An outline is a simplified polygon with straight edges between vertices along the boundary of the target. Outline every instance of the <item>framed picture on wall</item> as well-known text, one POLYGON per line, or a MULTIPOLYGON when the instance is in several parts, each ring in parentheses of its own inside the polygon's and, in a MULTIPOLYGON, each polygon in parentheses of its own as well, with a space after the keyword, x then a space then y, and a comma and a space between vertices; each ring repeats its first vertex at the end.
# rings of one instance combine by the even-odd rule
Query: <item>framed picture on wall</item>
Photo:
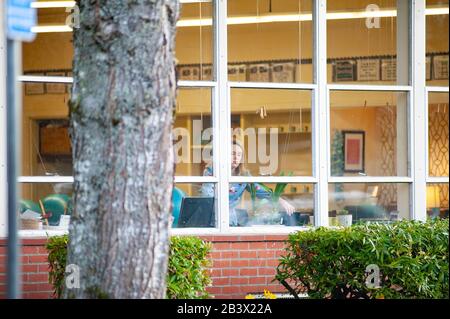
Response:
POLYGON ((365 152, 365 131, 343 131, 344 145, 343 144, 344 162, 344 172, 361 173, 365 171, 365 160, 364 156, 365 152))
POLYGON ((378 59, 361 59, 357 61, 357 77, 358 81, 379 81, 380 79, 380 60, 378 59))
POLYGON ((290 83, 295 82, 295 63, 293 62, 287 62, 283 63, 273 63, 271 67, 272 77, 272 82, 285 83, 290 83))
POLYGON ((262 63, 260 64, 251 64, 249 68, 248 81, 255 82, 269 82, 270 78, 270 67, 268 63, 262 63))
POLYGON ((333 82, 339 82, 354 81, 356 80, 355 71, 355 66, 356 62, 353 60, 339 60, 334 62, 333 67, 333 82))
POLYGON ((449 77, 449 56, 447 55, 435 55, 433 58, 433 72, 434 78, 435 80, 439 80, 448 79, 449 77))

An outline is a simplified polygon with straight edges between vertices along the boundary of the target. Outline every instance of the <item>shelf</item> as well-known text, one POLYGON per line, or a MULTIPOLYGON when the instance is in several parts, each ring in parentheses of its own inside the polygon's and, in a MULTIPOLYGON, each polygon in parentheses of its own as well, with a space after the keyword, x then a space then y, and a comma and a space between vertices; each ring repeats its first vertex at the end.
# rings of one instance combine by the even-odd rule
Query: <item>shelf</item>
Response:
POLYGON ((192 145, 192 149, 199 149, 208 148, 212 148, 212 145, 210 144, 207 144, 203 145, 192 145))

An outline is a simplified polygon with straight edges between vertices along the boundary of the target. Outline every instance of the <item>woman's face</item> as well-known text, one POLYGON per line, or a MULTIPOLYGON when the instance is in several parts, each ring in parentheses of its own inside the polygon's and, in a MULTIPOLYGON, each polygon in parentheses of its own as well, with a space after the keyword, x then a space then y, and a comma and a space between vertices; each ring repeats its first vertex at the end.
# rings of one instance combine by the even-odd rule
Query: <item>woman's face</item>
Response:
POLYGON ((232 147, 231 158, 231 166, 232 170, 236 169, 241 163, 243 155, 243 151, 241 147, 238 145, 234 144, 232 147))

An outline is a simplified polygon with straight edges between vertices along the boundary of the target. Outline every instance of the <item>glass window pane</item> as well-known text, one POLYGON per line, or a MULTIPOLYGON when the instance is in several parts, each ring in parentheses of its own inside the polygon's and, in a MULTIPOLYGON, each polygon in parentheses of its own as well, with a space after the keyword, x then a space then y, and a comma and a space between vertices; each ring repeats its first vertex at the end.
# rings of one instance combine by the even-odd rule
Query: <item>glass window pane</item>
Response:
POLYGON ((21 175, 28 176, 49 176, 53 175, 68 176, 72 175, 72 159, 71 144, 68 131, 69 124, 68 117, 68 113, 69 85, 57 83, 29 83, 22 84, 23 90, 22 140, 22 164, 21 175))
POLYGON ((50 26, 58 28, 50 32, 38 32, 34 41, 29 43, 23 42, 23 70, 24 74, 37 75, 44 75, 48 72, 52 75, 61 75, 52 72, 69 72, 72 68, 73 51, 72 33, 70 28, 66 26, 66 20, 71 13, 69 9, 67 13, 65 8, 46 8, 37 10, 38 16, 38 27, 43 27, 50 26))
POLYGON ((410 218, 410 184, 366 183, 336 183, 334 184, 329 184, 329 225, 334 226, 344 223, 346 218, 339 216, 344 215, 352 215, 351 219, 352 223, 372 221, 379 221, 384 222, 410 218))
POLYGON ((216 185, 213 183, 177 183, 174 188, 172 195, 172 228, 195 228, 216 227, 217 223, 216 219, 217 203, 216 185))
POLYGON ((229 190, 230 210, 230 226, 241 227, 246 226, 250 227, 265 226, 310 226, 314 225, 314 185, 310 184, 260 183, 232 183, 229 190), (284 187, 280 195, 276 195, 276 188, 284 187))
POLYGON ((426 77, 427 81, 427 85, 442 86, 449 86, 449 40, 448 36, 449 32, 449 0, 426 0, 426 8, 427 12, 426 21, 426 37, 427 73, 426 77))
POLYGON ((205 0, 203 1, 193 1, 190 3, 181 3, 181 10, 180 19, 177 25, 176 42, 176 56, 178 63, 177 67, 179 80, 213 80, 213 73, 212 64, 214 59, 213 44, 213 30, 212 26, 213 6, 212 0, 205 0))
POLYGON ((212 154, 213 135, 211 105, 211 89, 207 88, 183 88, 178 90, 178 93, 173 134, 176 166, 176 175, 181 176, 192 176, 213 175, 212 154))
POLYGON ((449 176, 449 98, 449 93, 430 93, 428 99, 428 124, 429 172, 429 176, 438 177, 449 176))
POLYGON ((432 218, 432 217, 449 218, 449 183, 443 183, 441 184, 427 184, 427 215, 432 218))
POLYGON ((327 46, 329 63, 328 68, 328 82, 383 84, 408 84, 408 52, 409 48, 408 41, 409 28, 408 7, 408 1, 386 0, 349 0, 345 1, 339 0, 329 0, 327 4, 327 46))
POLYGON ((404 92, 334 91, 330 94, 330 120, 331 176, 408 176, 409 172, 408 149, 408 94, 404 92))
POLYGON ((231 117, 233 141, 232 150, 232 175, 258 175, 265 176, 270 175, 274 176, 283 175, 312 176, 312 139, 311 92, 303 90, 259 89, 231 89, 231 117))
POLYGON ((312 50, 313 46, 311 12, 312 0, 228 0, 228 72, 230 81, 273 82, 312 82, 312 50))
POLYGON ((61 216, 66 215, 71 215, 73 209, 72 198, 73 187, 71 183, 20 183, 21 197, 19 201, 20 218, 21 224, 21 229, 49 229, 61 227, 67 229, 68 225, 64 226, 65 218, 61 220, 61 216), (41 223, 39 226, 39 220, 41 223))

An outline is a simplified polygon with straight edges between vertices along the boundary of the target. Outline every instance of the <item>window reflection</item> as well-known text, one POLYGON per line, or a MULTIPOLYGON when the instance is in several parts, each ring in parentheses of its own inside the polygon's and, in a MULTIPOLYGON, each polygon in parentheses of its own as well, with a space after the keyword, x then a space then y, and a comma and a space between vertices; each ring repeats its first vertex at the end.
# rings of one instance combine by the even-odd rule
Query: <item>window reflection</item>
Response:
POLYGON ((332 226, 342 225, 342 223, 350 223, 343 226, 346 226, 360 222, 388 222, 410 218, 410 207, 409 184, 365 183, 337 183, 329 185, 329 224, 332 226), (346 217, 340 217, 345 215, 350 215, 346 217))

